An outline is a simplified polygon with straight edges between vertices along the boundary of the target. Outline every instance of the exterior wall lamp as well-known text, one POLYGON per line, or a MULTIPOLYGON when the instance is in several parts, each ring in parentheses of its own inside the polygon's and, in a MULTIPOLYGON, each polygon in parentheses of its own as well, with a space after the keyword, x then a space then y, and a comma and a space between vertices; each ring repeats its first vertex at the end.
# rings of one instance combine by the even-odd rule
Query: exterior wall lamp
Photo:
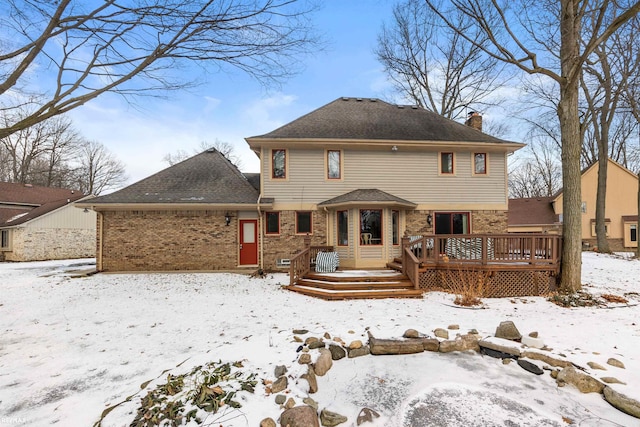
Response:
POLYGON ((426 221, 427 219, 427 223, 430 227, 431 226, 433 221, 433 217, 431 213, 428 213, 427 216, 426 221))
POLYGON ((394 152, 398 151, 398 147, 395 145, 391 147, 392 152, 394 152))
POLYGON ((225 213, 224 221, 226 226, 229 226, 231 221, 231 214, 229 213, 225 213))

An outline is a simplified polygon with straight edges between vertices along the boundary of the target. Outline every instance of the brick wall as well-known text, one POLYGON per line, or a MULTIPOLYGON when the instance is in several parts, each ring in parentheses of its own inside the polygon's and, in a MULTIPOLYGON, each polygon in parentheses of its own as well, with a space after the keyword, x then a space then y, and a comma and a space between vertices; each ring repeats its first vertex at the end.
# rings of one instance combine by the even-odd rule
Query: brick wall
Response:
POLYGON ((487 211, 474 211, 471 216, 472 226, 472 232, 475 234, 502 234, 507 233, 507 211, 500 211, 491 210, 487 211))
POLYGON ((76 229, 49 229, 21 228, 13 228, 12 236, 12 251, 5 253, 5 261, 27 261, 95 257, 96 238, 94 230, 76 229))
MULTIPOLYGON (((300 250, 304 248, 304 235, 295 235, 295 211, 280 211, 280 235, 264 235, 264 267, 267 269, 275 269, 277 265, 277 260, 284 258, 291 258, 300 250)), ((327 245, 327 232, 326 228, 327 220, 327 214, 323 211, 314 211, 312 214, 312 224, 311 245, 327 245)))
POLYGON ((237 222, 233 221, 226 227, 224 219, 225 211, 118 211, 103 213, 102 271, 151 271, 235 269, 238 265, 238 237, 237 222))
MULTIPOLYGON (((406 213, 406 229, 409 236, 413 236, 434 234, 433 225, 427 225, 427 215, 429 214, 433 215, 433 211, 429 211, 408 210, 406 213)), ((432 217, 432 224, 434 221, 432 217)))

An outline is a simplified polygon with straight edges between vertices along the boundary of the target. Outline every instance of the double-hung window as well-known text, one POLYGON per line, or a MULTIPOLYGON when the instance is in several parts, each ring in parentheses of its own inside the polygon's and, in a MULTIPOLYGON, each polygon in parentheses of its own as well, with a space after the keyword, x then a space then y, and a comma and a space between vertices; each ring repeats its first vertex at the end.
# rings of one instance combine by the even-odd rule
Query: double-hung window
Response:
POLYGON ((271 158, 272 174, 272 179, 286 179, 287 177, 286 165, 287 165, 286 153, 286 149, 273 149, 271 158))

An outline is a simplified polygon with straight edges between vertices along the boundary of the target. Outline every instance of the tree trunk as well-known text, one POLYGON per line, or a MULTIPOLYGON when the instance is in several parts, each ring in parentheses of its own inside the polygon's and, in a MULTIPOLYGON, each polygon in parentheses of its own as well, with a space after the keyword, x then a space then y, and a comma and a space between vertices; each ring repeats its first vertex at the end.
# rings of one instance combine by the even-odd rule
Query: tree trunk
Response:
POLYGON ((640 233, 640 171, 638 171, 638 211, 636 230, 636 241, 637 245, 636 252, 636 256, 639 260, 640 258, 640 238, 638 237, 640 233))
MULTIPOLYGON (((601 146, 598 155, 598 162, 599 166, 598 173, 597 191, 595 213, 595 228, 597 239, 597 250, 601 253, 609 253, 611 252, 608 239, 606 233, 606 192, 607 178, 608 156, 608 150, 600 144, 601 146)), ((604 137, 604 128, 602 131, 604 137)))
POLYGON ((577 15, 578 0, 562 1, 560 21, 561 42, 560 53, 561 63, 560 100, 558 104, 558 114, 560 123, 562 151, 563 193, 563 238, 561 279, 560 290, 569 293, 575 292, 581 288, 581 260, 582 252, 581 229, 581 173, 580 166, 581 140, 578 102, 580 67, 579 59, 580 55, 579 43, 580 31, 580 23, 577 15))

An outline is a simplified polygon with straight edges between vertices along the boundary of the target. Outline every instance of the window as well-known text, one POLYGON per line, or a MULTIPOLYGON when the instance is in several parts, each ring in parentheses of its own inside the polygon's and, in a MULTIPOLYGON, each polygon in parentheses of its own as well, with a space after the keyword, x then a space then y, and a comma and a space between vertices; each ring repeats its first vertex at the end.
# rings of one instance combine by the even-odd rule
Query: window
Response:
POLYGON ((9 230, 1 230, 0 233, 0 238, 1 236, 0 243, 0 249, 8 249, 10 248, 9 243, 9 230))
POLYGON ((393 209, 392 214, 392 239, 393 245, 399 245, 399 211, 393 209))
MULTIPOLYGON (((592 237, 597 237, 596 227, 596 223, 595 219, 591 219, 591 233, 592 237)), ((609 227, 611 222, 610 219, 605 219, 605 236, 609 236, 609 227)))
POLYGON ((435 212, 435 234, 470 234, 469 212, 461 213, 451 213, 435 212))
POLYGON ((632 242, 636 242, 638 241, 637 234, 637 225, 632 225, 634 224, 630 225, 630 241, 632 242))
POLYGON ((440 174, 454 174, 454 153, 440 153, 440 174))
POLYGON ((487 164, 486 162, 487 158, 487 154, 485 153, 475 153, 474 156, 474 174, 487 174, 487 164))
POLYGON ((382 210, 360 210, 360 220, 361 242, 362 245, 382 245, 382 210))
POLYGON ((265 215, 266 228, 265 233, 268 234, 280 234, 280 221, 279 212, 266 212, 265 215))
POLYGON ((273 149, 272 152, 272 179, 286 179, 286 149, 273 149))
POLYGON ((296 212, 296 234, 312 234, 312 212, 296 212))
POLYGON ((338 211, 337 214, 338 243, 339 246, 348 246, 348 211, 338 211))
POLYGON ((327 179, 341 179, 341 151, 337 150, 327 150, 327 179))

